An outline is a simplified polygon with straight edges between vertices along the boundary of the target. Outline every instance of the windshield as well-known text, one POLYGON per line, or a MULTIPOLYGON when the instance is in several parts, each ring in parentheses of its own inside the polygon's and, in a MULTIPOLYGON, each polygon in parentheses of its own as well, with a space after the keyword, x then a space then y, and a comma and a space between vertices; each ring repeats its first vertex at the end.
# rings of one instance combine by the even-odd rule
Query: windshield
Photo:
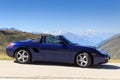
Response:
POLYGON ((76 45, 74 43, 70 41, 66 38, 64 36, 60 36, 64 42, 70 45, 76 45))

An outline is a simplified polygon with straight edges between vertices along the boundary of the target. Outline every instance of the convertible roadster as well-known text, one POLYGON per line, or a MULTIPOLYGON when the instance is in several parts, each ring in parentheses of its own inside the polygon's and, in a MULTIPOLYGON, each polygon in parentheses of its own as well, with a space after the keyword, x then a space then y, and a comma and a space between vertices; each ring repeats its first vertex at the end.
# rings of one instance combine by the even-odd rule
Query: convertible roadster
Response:
POLYGON ((107 63, 110 58, 110 56, 103 50, 97 49, 96 47, 88 46, 84 46, 72 43, 72 42, 67 39, 62 35, 55 36, 51 35, 47 35, 49 36, 41 36, 40 38, 27 40, 17 42, 13 42, 9 44, 6 48, 6 52, 8 56, 15 58, 18 63, 26 64, 35 61, 47 61, 67 63, 74 63, 78 65, 80 67, 89 67, 89 66, 103 63, 107 63))

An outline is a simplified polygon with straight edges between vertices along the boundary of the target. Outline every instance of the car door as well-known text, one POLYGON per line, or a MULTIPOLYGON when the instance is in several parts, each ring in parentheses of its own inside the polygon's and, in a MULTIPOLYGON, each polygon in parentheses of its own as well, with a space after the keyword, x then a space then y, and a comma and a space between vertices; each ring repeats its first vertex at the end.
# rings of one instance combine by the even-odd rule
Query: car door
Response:
POLYGON ((58 61, 69 62, 70 60, 71 55, 72 51, 70 50, 68 46, 66 46, 61 43, 60 44, 61 40, 60 41, 59 37, 55 36, 48 36, 46 37, 45 37, 43 42, 40 47, 40 54, 43 54, 44 55, 44 59, 50 61, 58 61))

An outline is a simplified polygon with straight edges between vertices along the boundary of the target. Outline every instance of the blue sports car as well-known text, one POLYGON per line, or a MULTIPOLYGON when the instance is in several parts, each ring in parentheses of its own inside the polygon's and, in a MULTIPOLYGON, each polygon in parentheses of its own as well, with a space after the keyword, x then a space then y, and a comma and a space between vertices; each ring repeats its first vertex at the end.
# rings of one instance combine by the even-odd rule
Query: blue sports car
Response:
POLYGON ((61 35, 56 36, 50 35, 46 36, 42 36, 39 38, 35 39, 27 40, 16 42, 10 43, 6 48, 6 52, 8 56, 15 58, 18 63, 20 63, 24 64, 29 63, 33 61, 52 61, 57 62, 70 63, 74 63, 81 67, 89 67, 89 66, 103 63, 107 63, 110 58, 108 54, 104 51, 96 48, 97 47, 87 46, 83 46, 75 44, 70 41, 63 36, 61 35))

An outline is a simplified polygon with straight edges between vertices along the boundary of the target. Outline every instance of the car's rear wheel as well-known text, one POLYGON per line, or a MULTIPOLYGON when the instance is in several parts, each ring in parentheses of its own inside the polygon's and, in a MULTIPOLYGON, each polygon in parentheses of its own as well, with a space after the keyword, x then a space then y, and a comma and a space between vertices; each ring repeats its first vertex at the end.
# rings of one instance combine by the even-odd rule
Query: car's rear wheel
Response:
POLYGON ((92 61, 91 57, 88 53, 84 52, 82 53, 80 53, 76 56, 75 61, 78 66, 81 67, 86 68, 84 67, 89 67, 91 65, 92 61))
POLYGON ((32 58, 29 51, 25 49, 20 49, 16 51, 15 56, 17 62, 20 63, 25 64, 30 63, 32 58))

